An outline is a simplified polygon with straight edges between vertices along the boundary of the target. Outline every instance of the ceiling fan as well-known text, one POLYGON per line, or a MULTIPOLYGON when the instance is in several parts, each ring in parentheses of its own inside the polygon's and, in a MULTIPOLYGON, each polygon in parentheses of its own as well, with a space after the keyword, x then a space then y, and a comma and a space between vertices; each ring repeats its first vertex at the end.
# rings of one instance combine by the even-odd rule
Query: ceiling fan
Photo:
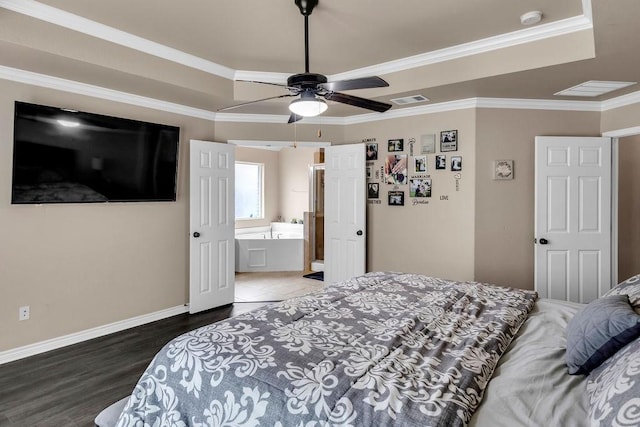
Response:
POLYGON ((312 117, 323 113, 329 107, 324 99, 359 107, 379 112, 384 112, 391 108, 391 104, 386 103, 342 93, 337 91, 383 87, 390 86, 387 82, 378 76, 374 76, 329 82, 325 75, 309 72, 309 40, 308 19, 319 0, 293 0, 304 17, 305 41, 305 72, 289 76, 286 84, 282 84, 247 80, 238 80, 247 82, 274 85, 286 88, 290 93, 247 102, 223 108, 217 111, 224 111, 255 103, 274 99, 290 97, 300 97, 289 104, 291 113, 288 123, 296 122, 305 117, 312 117))

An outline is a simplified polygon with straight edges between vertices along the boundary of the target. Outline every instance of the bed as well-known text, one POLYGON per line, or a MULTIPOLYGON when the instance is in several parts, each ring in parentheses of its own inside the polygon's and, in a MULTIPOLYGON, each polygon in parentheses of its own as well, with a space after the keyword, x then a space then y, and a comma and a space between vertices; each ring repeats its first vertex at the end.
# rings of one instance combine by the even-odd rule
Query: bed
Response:
MULTIPOLYGON (((639 423, 640 368, 640 328, 588 375, 568 375, 565 358, 567 329, 586 307, 580 304, 538 299, 534 292, 470 282, 457 282, 415 274, 369 273, 315 292, 191 331, 172 340, 156 356, 138 382, 119 417, 117 426, 263 426, 506 426, 552 426, 612 425, 610 418, 639 423)), ((628 301, 630 323, 640 308, 640 279, 611 291, 624 296, 610 298, 628 301)), ((587 331, 582 325, 574 330, 587 331)))

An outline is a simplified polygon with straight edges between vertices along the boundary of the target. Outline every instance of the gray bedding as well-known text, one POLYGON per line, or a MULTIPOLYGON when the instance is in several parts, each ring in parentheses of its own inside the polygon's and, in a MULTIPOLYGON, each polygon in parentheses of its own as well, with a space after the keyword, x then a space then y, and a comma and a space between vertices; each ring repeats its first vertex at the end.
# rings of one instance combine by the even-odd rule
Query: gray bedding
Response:
POLYGON ((495 287, 472 282, 461 283, 412 274, 370 273, 312 294, 197 329, 174 339, 159 352, 137 384, 119 420, 118 426, 217 426, 221 425, 316 426, 324 425, 401 426, 466 426, 480 402, 498 361, 534 305, 536 296, 534 292, 495 287))

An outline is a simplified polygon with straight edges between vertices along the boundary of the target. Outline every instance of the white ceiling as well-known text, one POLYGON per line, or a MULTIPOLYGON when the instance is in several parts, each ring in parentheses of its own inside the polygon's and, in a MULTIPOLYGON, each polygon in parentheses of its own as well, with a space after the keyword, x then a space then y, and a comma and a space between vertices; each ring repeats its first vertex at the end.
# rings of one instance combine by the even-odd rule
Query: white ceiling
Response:
MULTIPOLYGON (((583 100, 578 97, 557 97, 555 93, 589 80, 639 81, 640 65, 635 49, 640 40, 635 27, 640 8, 638 0, 616 0, 614 8, 608 0, 405 0, 401 2, 360 0, 321 0, 310 17, 310 71, 328 75, 330 80, 378 75, 390 82, 389 88, 352 91, 355 95, 383 100, 421 93, 435 103, 479 97, 494 98, 583 100), (518 16, 531 10, 543 11, 543 22, 531 27, 522 27, 518 16)), ((0 0, 0 66, 58 77, 210 111, 241 102, 287 93, 279 87, 237 82, 242 79, 281 82, 290 74, 304 71, 304 21, 293 0, 193 0, 178 2, 171 0, 40 0, 0 0)), ((287 114, 286 100, 260 103, 237 109, 233 113, 287 114)), ((360 108, 332 103, 326 115, 339 117, 368 113, 360 108)), ((639 90, 637 84, 594 98, 604 100, 639 90)))

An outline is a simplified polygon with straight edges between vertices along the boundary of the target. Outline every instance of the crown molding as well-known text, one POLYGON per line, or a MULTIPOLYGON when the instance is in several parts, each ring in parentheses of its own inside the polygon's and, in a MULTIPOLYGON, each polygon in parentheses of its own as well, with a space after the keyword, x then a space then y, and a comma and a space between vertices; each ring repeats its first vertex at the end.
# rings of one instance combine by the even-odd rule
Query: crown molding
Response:
POLYGON ((586 111, 601 112, 601 103, 598 101, 581 101, 559 100, 529 99, 493 98, 477 98, 477 108, 521 109, 551 110, 574 111, 586 111))
POLYGON ((609 99, 601 102, 602 106, 602 111, 606 111, 627 106, 630 105, 640 103, 640 90, 635 92, 631 93, 614 98, 609 99))
MULTIPOLYGON (((232 80, 251 80, 282 84, 290 74, 239 70, 235 70, 202 58, 160 44, 56 8, 31 0, 0 0, 0 7, 80 32, 95 37, 190 67, 232 80)), ((451 47, 327 76, 330 81, 362 77, 370 75, 383 75, 488 52, 508 47, 593 28, 591 16, 591 0, 582 0, 583 8, 583 15, 487 38, 451 47)))
POLYGON ((230 68, 155 42, 114 28, 65 11, 31 0, 0 0, 0 7, 73 30, 151 55, 228 79, 233 79, 235 71, 230 68))
POLYGON ((236 81, 253 81, 277 84, 281 84, 286 85, 288 77, 295 73, 288 74, 284 73, 262 72, 258 71, 236 70, 233 79, 236 81))
MULTIPOLYGON (((463 44, 404 58, 327 76, 329 81, 357 78, 372 75, 381 75, 404 71, 484 53, 517 45, 543 40, 549 38, 594 28, 590 18, 584 15, 575 17, 487 38, 463 44)), ((234 80, 263 81, 269 83, 286 84, 287 78, 292 74, 241 70, 235 72, 234 80)), ((590 8, 590 0, 583 0, 583 4, 588 3, 590 8)))
POLYGON ((342 73, 335 74, 328 77, 329 81, 356 78, 371 75, 381 75, 393 73, 480 54, 521 44, 528 43, 593 28, 591 20, 581 15, 550 23, 487 38, 409 57, 370 66, 342 73))
POLYGON ((635 126, 637 127, 633 127, 621 129, 619 129, 605 132, 601 135, 604 137, 619 138, 638 135, 640 134, 640 126, 635 126))
MULTIPOLYGON (((249 114, 235 113, 216 113, 215 121, 220 122, 262 123, 281 124, 287 123, 290 115, 249 114)), ((305 124, 336 125, 344 125, 344 118, 340 117, 322 116, 318 116, 316 117, 310 117, 302 119, 302 121, 296 123, 305 124)))
MULTIPOLYGON (((640 91, 603 101, 581 101, 501 98, 470 98, 392 110, 382 113, 368 113, 344 117, 321 116, 303 119, 301 124, 328 125, 340 126, 422 115, 473 108, 518 109, 524 109, 601 112, 628 105, 640 103, 640 91)), ((98 98, 211 121, 222 122, 285 124, 289 115, 219 113, 128 93, 88 84, 4 66, 0 66, 0 79, 98 98)))
POLYGON ((65 79, 32 72, 13 68, 0 65, 0 79, 8 80, 20 83, 52 89, 107 100, 183 115, 213 121, 216 119, 216 113, 206 110, 191 107, 147 97, 132 94, 102 87, 65 79))
POLYGON ((279 151, 283 148, 300 147, 311 148, 326 147, 331 146, 331 142, 327 141, 294 141, 258 140, 228 140, 227 143, 246 148, 254 148, 272 151, 279 151))
POLYGON ((395 110, 389 110, 384 113, 368 113, 344 118, 344 125, 350 125, 377 121, 390 119, 394 119, 449 111, 475 108, 477 104, 476 98, 467 98, 469 99, 458 100, 406 108, 395 110))

